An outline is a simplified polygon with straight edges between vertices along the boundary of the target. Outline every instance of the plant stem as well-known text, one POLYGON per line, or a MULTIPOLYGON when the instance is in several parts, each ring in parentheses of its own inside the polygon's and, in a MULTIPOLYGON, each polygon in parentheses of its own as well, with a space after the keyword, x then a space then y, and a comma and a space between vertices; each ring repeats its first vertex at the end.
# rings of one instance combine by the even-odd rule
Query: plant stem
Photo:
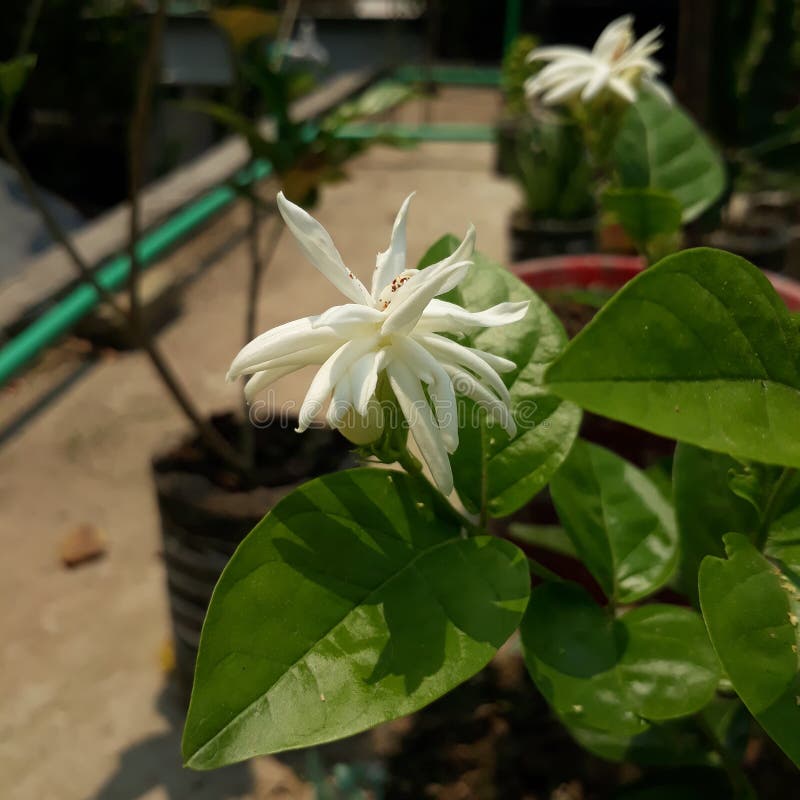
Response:
POLYGON ((9 136, 6 128, 0 124, 0 151, 14 170, 29 200, 40 216, 51 238, 64 248, 83 280, 93 287, 102 301, 106 303, 120 318, 126 324, 130 323, 127 313, 112 294, 98 282, 93 271, 80 254, 64 230, 51 212, 44 198, 21 159, 9 136))
POLYGON ((284 228, 282 219, 276 215, 273 219, 263 256, 262 257, 259 245, 259 226, 260 218, 258 204, 251 201, 250 233, 250 270, 248 287, 247 306, 245 330, 245 345, 255 337, 257 331, 258 311, 258 303, 261 284, 264 273, 270 264, 279 244, 284 228))
MULTIPOLYGON (((250 266, 246 303, 246 314, 244 344, 248 343, 255 338, 258 319, 258 303, 263 275, 273 258, 278 246, 284 227, 282 219, 276 214, 273 219, 265 251, 262 258, 259 239, 260 227, 260 217, 258 199, 253 197, 250 203, 250 221, 249 232, 250 266)), ((255 463, 255 428, 250 424, 249 407, 244 399, 244 417, 242 431, 242 450, 245 461, 252 467, 255 463)))
POLYGON ((397 461, 410 477, 423 485, 432 492, 441 510, 455 519, 472 535, 483 535, 487 533, 485 527, 480 527, 456 509, 428 479, 423 472, 420 462, 405 448, 398 454, 397 461))
POLYGON ((135 104, 129 128, 129 240, 130 270, 128 287, 131 318, 136 326, 145 331, 139 286, 142 268, 137 249, 141 226, 140 192, 143 179, 143 166, 149 128, 153 89, 166 19, 167 0, 158 0, 157 8, 151 24, 144 56, 139 71, 135 104))
POLYGON ((275 71, 280 70, 285 55, 286 45, 290 38, 300 7, 300 0, 287 0, 284 10, 279 22, 279 29, 277 33, 274 46, 276 55, 274 57, 272 66, 275 71))
POLYGON ((762 552, 767 542, 771 526, 780 509, 780 502, 783 498, 783 494, 790 483, 796 472, 795 468, 785 467, 775 484, 767 501, 756 538, 755 543, 756 547, 762 552))
POLYGON ((486 427, 485 420, 481 420, 480 434, 481 440, 481 482, 480 491, 481 495, 480 502, 479 527, 484 530, 487 528, 488 520, 488 472, 486 454, 488 432, 486 427))
POLYGON ((129 133, 129 200, 130 208, 129 241, 130 272, 128 289, 131 326, 169 392, 186 416, 193 424, 205 445, 227 464, 241 471, 246 469, 246 463, 236 451, 207 420, 203 418, 170 368, 153 339, 143 313, 140 291, 140 279, 142 268, 137 246, 140 236, 141 225, 140 214, 140 191, 143 180, 143 168, 156 70, 166 19, 167 0, 159 0, 156 12, 150 27, 147 45, 138 80, 136 100, 129 133))
POLYGON ((755 792, 740 764, 730 754, 701 713, 696 713, 693 718, 697 727, 711 748, 719 757, 721 764, 727 775, 731 787, 734 791, 737 800, 756 800, 755 792))

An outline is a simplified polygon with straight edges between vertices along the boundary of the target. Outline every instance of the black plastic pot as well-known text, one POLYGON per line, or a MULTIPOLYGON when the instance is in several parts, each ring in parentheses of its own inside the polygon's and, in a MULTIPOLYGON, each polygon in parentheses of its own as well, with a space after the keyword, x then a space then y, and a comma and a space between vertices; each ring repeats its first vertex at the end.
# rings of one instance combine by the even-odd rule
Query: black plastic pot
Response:
POLYGON ((787 266, 791 236, 790 228, 786 222, 776 215, 758 214, 746 221, 735 224, 729 223, 708 235, 704 242, 709 246, 736 253, 762 269, 774 272, 783 272, 787 266))
MULTIPOLYGON (((175 651, 177 685, 187 698, 190 693, 201 629, 213 589, 224 567, 238 545, 249 532, 282 497, 310 478, 355 464, 350 444, 336 432, 323 429, 310 429, 300 436, 294 432, 297 420, 286 420, 256 431, 256 468, 254 485, 241 486, 235 475, 210 459, 195 439, 153 458, 152 466, 161 522, 163 550, 175 651)), ((228 436, 235 436, 237 424, 231 414, 213 419, 217 427, 228 436)))
POLYGON ((595 218, 585 218, 573 220, 549 219, 534 218, 525 209, 519 209, 512 213, 509 228, 511 258, 513 262, 543 257, 582 254, 596 251, 595 230, 595 218))

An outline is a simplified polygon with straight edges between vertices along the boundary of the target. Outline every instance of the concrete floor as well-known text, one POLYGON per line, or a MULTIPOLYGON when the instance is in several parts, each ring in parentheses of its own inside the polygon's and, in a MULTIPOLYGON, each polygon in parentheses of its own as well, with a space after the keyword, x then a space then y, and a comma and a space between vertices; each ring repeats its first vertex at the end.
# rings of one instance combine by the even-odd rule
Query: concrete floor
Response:
MULTIPOLYGON (((79 370, 76 379, 0 448, 0 533, 3 552, 0 575, 0 797, 21 800, 275 798, 305 798, 311 795, 291 770, 271 758, 213 774, 192 773, 179 765, 180 713, 167 681, 169 630, 157 515, 149 470, 151 454, 186 431, 185 424, 142 354, 128 353, 102 359, 91 368, 79 370), (109 539, 106 558, 70 571, 60 565, 58 553, 62 538, 83 522, 99 527, 109 539)), ((409 222, 409 250, 412 263, 443 232, 463 233, 469 221, 477 226, 479 248, 493 256, 506 258, 505 224, 517 197, 514 187, 492 175, 493 147, 487 144, 428 144, 409 153, 378 149, 353 163, 350 181, 326 189, 316 214, 332 234, 348 265, 361 276, 369 276, 377 252, 386 246, 394 215, 406 193, 417 190, 409 222)), ((224 372, 240 345, 247 254, 240 235, 248 219, 244 208, 236 207, 169 258, 169 269, 190 275, 204 259, 214 262, 185 289, 182 314, 161 336, 162 347, 203 410, 231 408, 238 402, 237 388, 224 384, 224 372)), ((288 234, 282 240, 264 285, 260 319, 266 328, 342 301, 335 290, 304 260, 288 234)), ((0 426, 16 418, 59 381, 84 363, 79 349, 69 343, 49 353, 38 366, 0 394, 0 426)), ((485 122, 497 113, 497 97, 488 91, 452 91, 438 101, 436 118, 462 117, 470 107, 472 122, 485 122)), ((301 398, 309 380, 306 374, 285 379, 277 386, 277 401, 301 398)))

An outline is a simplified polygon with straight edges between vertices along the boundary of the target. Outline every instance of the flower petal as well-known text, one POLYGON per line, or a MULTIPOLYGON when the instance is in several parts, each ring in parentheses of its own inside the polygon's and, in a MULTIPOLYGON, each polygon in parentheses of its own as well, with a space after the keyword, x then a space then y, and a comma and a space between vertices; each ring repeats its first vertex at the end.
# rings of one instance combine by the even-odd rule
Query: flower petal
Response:
POLYGON ((455 304, 434 298, 428 305, 414 330, 415 334, 420 333, 467 333, 483 327, 498 327, 516 322, 524 318, 528 311, 529 301, 501 303, 479 312, 471 312, 455 304))
POLYGON ((351 414, 354 407, 353 384, 351 376, 352 367, 343 374, 333 387, 331 400, 327 414, 326 419, 329 425, 334 428, 338 428, 346 423, 348 414, 351 414))
POLYGON ((605 27, 596 41, 592 51, 593 55, 607 61, 611 61, 615 53, 620 46, 625 46, 628 42, 633 40, 633 27, 634 17, 629 13, 614 20, 605 27))
POLYGON ((444 262, 419 272, 398 288, 385 314, 386 319, 381 329, 382 335, 408 334, 417 323, 428 305, 435 296, 447 292, 464 279, 472 264, 471 260, 452 263, 444 262))
MULTIPOLYGON (((504 403, 509 404, 511 400, 508 388, 493 367, 487 362, 487 357, 491 358, 491 354, 469 348, 444 337, 433 335, 422 337, 423 345, 435 356, 441 361, 460 368, 466 368, 494 390, 504 403)), ((503 362, 510 363, 512 369, 517 366, 505 359, 499 359, 503 362)))
POLYGON ((586 85, 581 94, 581 99, 587 102, 592 100, 604 87, 610 78, 611 72, 610 68, 606 65, 601 64, 596 67, 594 73, 586 85))
POLYGON ((576 46, 564 45, 556 45, 554 46, 546 46, 535 48, 529 52, 526 58, 528 62, 539 60, 551 61, 556 59, 571 58, 584 59, 590 56, 589 50, 576 46))
POLYGON ((637 94, 635 89, 626 81, 617 77, 612 77, 609 82, 609 88, 624 100, 631 103, 635 102, 637 94))
POLYGON ((452 454, 458 448, 458 410, 451 378, 436 358, 420 343, 410 338, 402 338, 392 348, 397 354, 397 358, 403 361, 419 379, 428 385, 430 397, 437 422, 447 451, 452 454))
POLYGON ((341 344, 342 340, 329 328, 313 329, 313 323, 316 317, 306 317, 283 324, 262 334, 243 347, 234 359, 227 374, 227 380, 231 381, 240 375, 254 372, 264 368, 265 364, 274 359, 282 357, 288 354, 325 344, 341 344))
POLYGON ((546 104, 557 104, 577 93, 581 90, 584 85, 591 81, 594 72, 588 70, 568 80, 563 81, 543 95, 542 102, 546 104))
POLYGON ((464 238, 454 252, 444 259, 429 266, 420 272, 430 274, 430 271, 443 266, 470 260, 474 252, 476 239, 476 230, 474 225, 470 224, 464 238))
POLYGON ((383 321, 384 315, 376 308, 356 303, 352 303, 332 307, 312 320, 312 329, 328 327, 337 335, 347 338, 352 338, 366 333, 371 326, 377 328, 376 324, 383 321))
POLYGON ((386 251, 379 253, 376 260, 376 267, 373 275, 371 291, 373 301, 377 302, 379 295, 386 286, 405 269, 406 261, 406 221, 410 203, 416 193, 412 192, 403 203, 396 217, 393 228, 389 247, 386 251))
POLYGON ((510 406, 500 400, 470 374, 463 370, 445 365, 446 371, 451 375, 455 391, 460 394, 473 400, 480 406, 486 410, 490 421, 496 421, 503 427, 512 439, 516 436, 517 428, 509 407, 510 406))
POLYGON ((403 362, 398 359, 393 359, 386 368, 391 385, 414 439, 438 489, 445 495, 449 495, 453 489, 453 476, 442 435, 434 420, 432 411, 423 391, 419 380, 403 362))
POLYGON ((247 403, 251 403, 255 395, 280 378, 297 370, 300 366, 292 364, 263 370, 254 374, 246 383, 244 389, 244 395, 247 403))
POLYGON ((307 429, 322 407, 324 403, 342 377, 359 358, 376 346, 378 338, 372 337, 347 342, 337 349, 321 367, 313 379, 300 409, 297 430, 300 434, 307 429))
POLYGON ((385 348, 375 352, 370 352, 361 357, 351 368, 351 373, 353 385, 353 394, 355 406, 358 413, 363 416, 367 415, 370 401, 374 398, 379 375, 388 361, 389 351, 385 348))
POLYGON ((346 267, 330 236, 322 225, 303 209, 285 198, 282 191, 278 193, 277 202, 281 215, 303 251, 312 264, 337 288, 354 303, 371 304, 370 295, 359 279, 346 267))
POLYGON ((670 89, 665 84, 660 81, 644 78, 642 81, 642 85, 654 93, 664 102, 669 105, 674 105, 674 97, 670 89))

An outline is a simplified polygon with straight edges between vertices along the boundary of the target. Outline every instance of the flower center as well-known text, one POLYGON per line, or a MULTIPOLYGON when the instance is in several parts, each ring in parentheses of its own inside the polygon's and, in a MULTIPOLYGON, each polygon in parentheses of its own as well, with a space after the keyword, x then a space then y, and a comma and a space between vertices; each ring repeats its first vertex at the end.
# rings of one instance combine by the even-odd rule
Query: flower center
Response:
POLYGON ((416 269, 407 269, 402 272, 389 283, 381 292, 375 305, 379 310, 384 311, 388 308, 393 298, 394 294, 400 287, 420 271, 416 269))

